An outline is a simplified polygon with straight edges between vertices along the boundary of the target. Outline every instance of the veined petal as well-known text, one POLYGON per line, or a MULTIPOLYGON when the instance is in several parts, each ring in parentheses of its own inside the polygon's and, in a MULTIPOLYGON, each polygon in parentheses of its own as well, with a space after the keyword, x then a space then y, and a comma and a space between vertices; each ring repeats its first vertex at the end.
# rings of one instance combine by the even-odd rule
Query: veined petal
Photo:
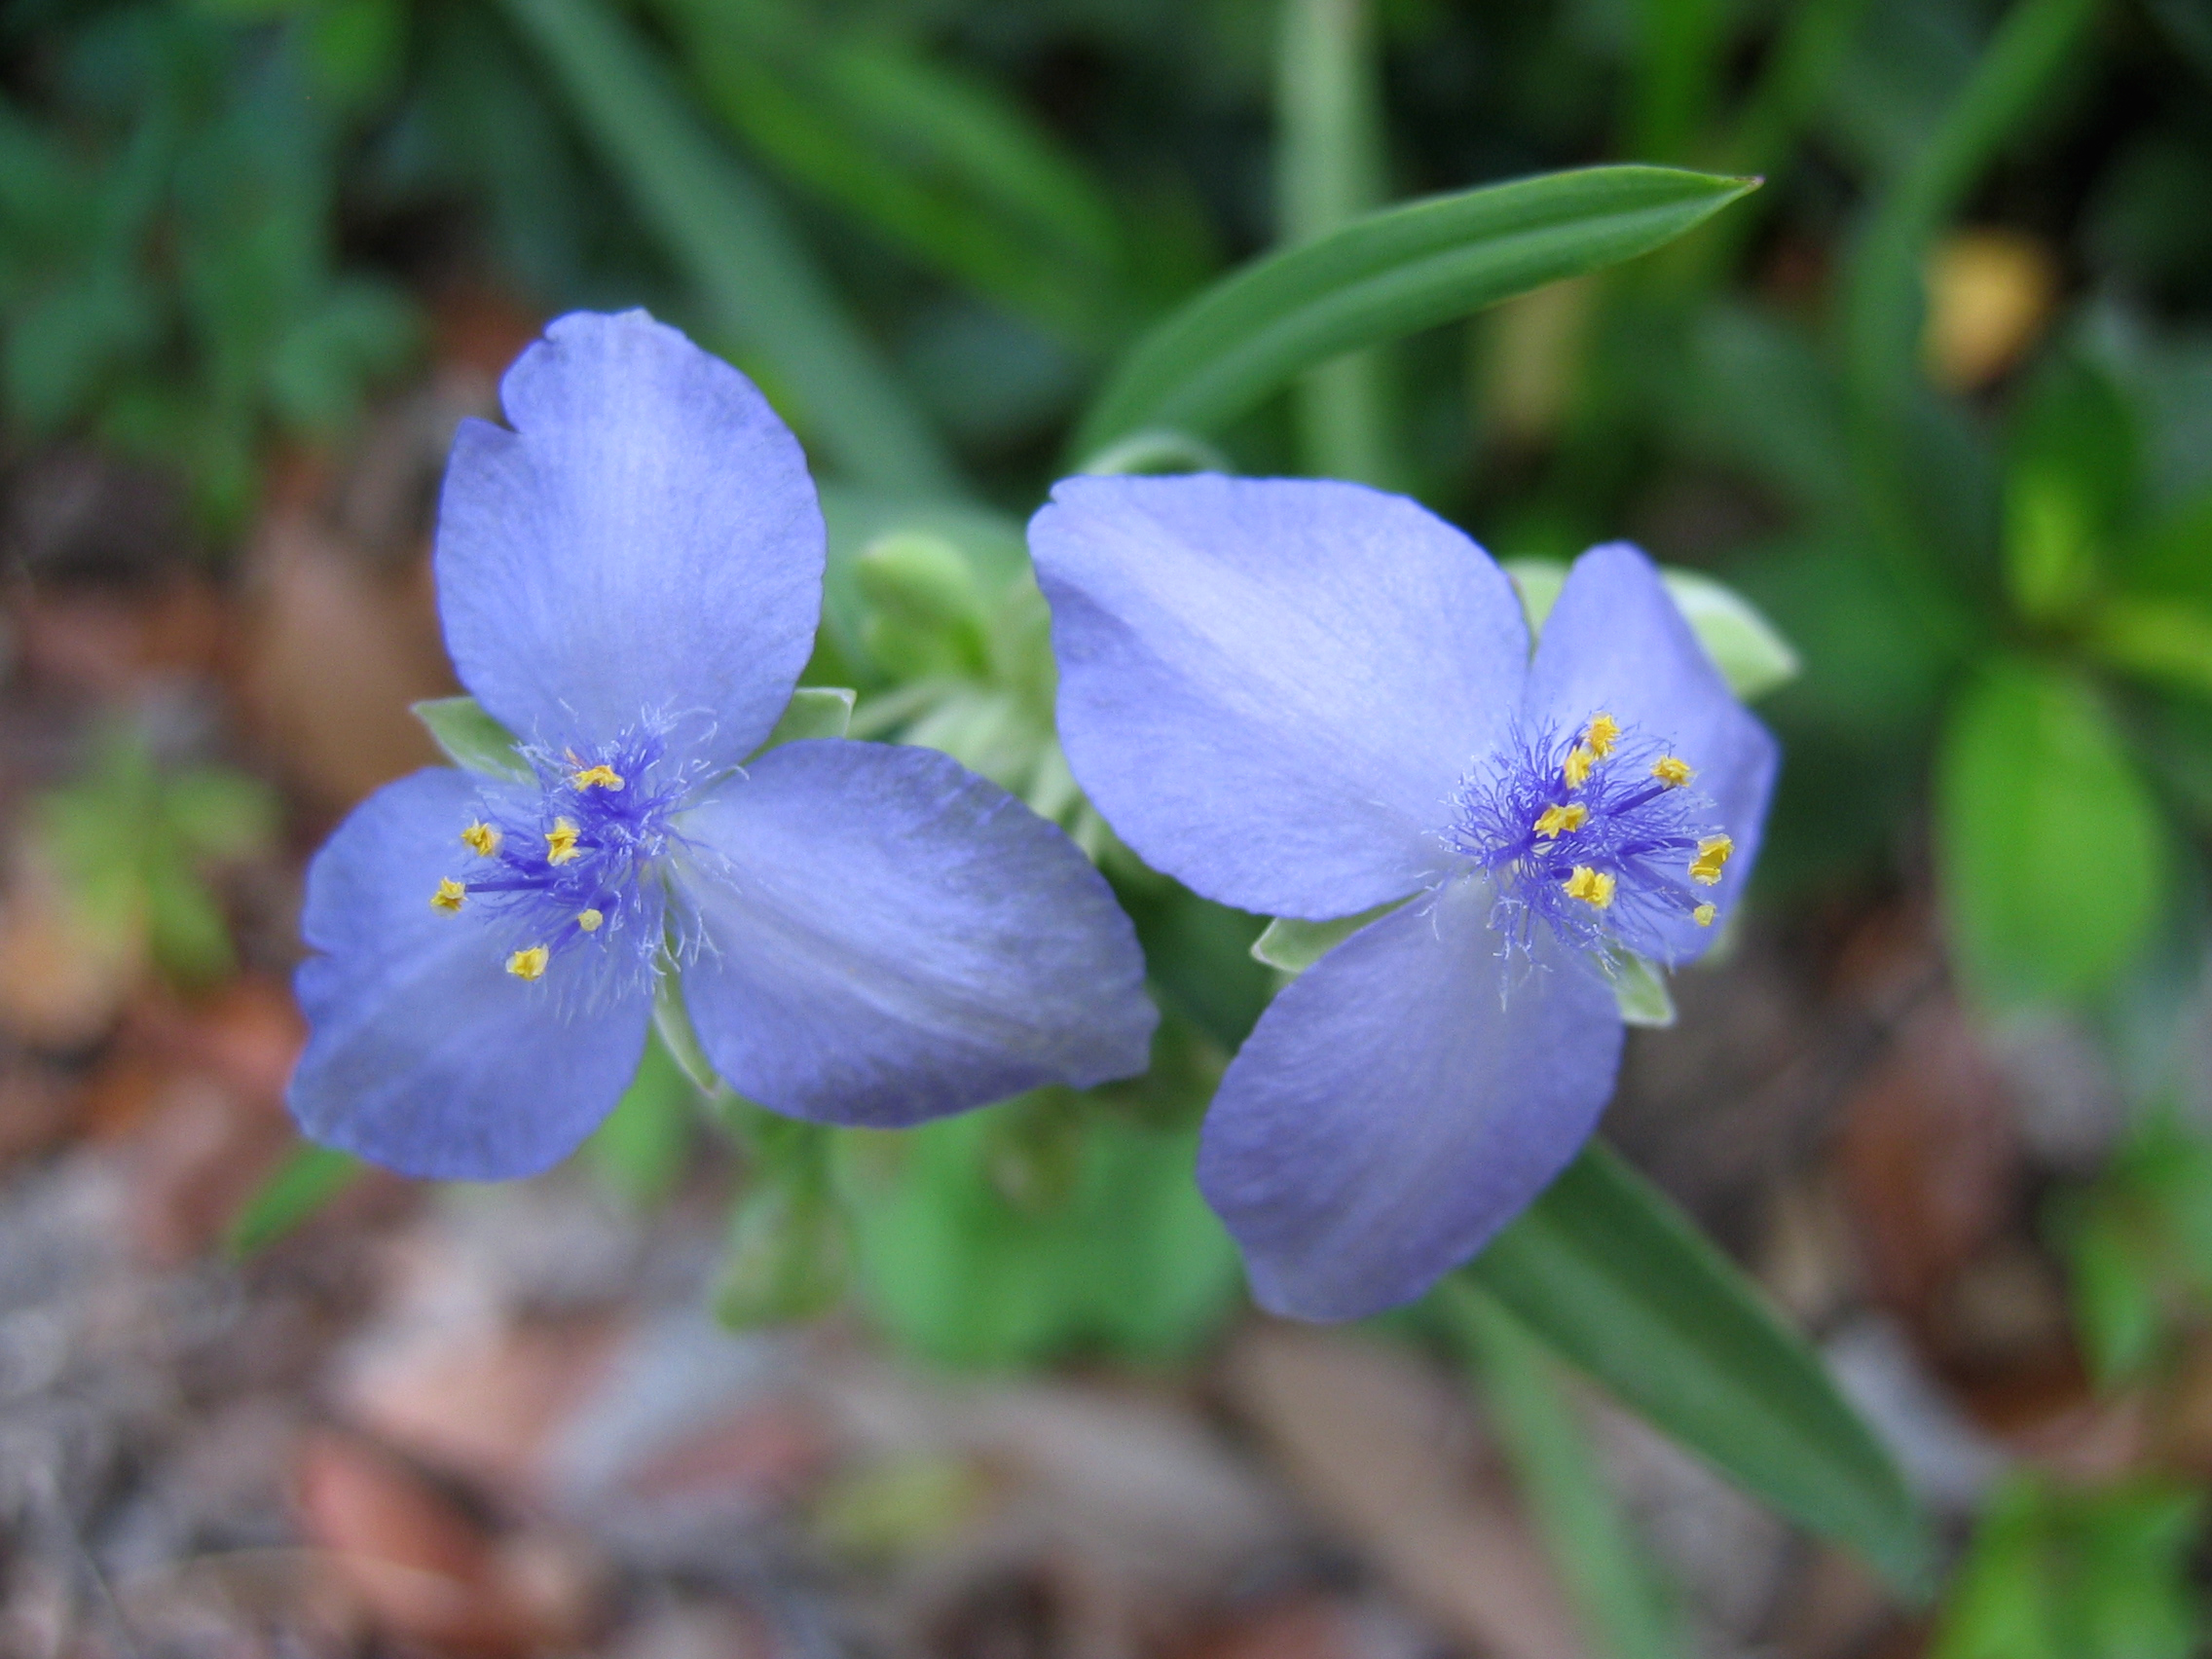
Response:
POLYGON ((1107 885, 1065 835, 1000 790, 934 750, 812 739, 771 750, 677 821, 695 850, 678 859, 682 897, 703 930, 705 948, 683 971, 683 995, 702 1046, 719 1073, 744 1095, 796 1118, 882 1126, 909 1124, 1054 1082, 1084 1087, 1143 1070, 1157 1015, 1142 990, 1142 954, 1107 885))
POLYGON ((1060 663, 1059 729, 1072 769, 1094 803, 1143 859, 1216 901, 1273 914, 1327 920, 1407 895, 1442 866, 1434 834, 1448 821, 1454 790, 1471 764, 1497 745, 1518 705, 1527 665, 1527 630, 1509 581, 1475 543, 1412 501, 1344 482, 1187 477, 1070 478, 1031 523, 1030 537, 1060 663))
POLYGON ((685 717, 688 745, 705 758, 737 764, 772 728, 813 645, 827 544, 818 501, 798 443, 745 376, 640 311, 612 316, 578 313, 563 317, 506 372, 500 395, 513 431, 470 420, 457 433, 441 500, 436 566, 445 635, 460 677, 490 712, 526 738, 594 744, 611 739, 650 711, 685 717))
POLYGON ((1460 880, 1360 930, 1278 994, 1229 1069, 1204 1124, 1198 1169, 1200 1188, 1243 1248, 1255 1299, 1278 1314, 1328 1320, 1356 1318, 1416 1298, 1443 1273, 1470 1258, 1552 1180, 1592 1131, 1614 1085, 1623 1029, 1608 986, 1547 933, 1536 941, 1534 959, 1500 956, 1501 939, 1488 927, 1491 894, 1480 881, 1460 880))
MULTIPOLYGON (((1576 561, 1544 627, 1528 682, 1527 708, 1531 726, 1578 730, 1596 712, 1608 712, 1625 729, 1665 746, 1693 769, 1692 787, 1714 802, 1713 816, 1735 843, 1717 885, 1697 891, 1725 915, 1755 861, 1779 758, 1778 747, 1761 722, 1740 704, 1689 627, 1648 558, 1626 543, 1596 546, 1576 561)), ((1708 948, 1716 931, 1683 915, 1660 926, 1667 956, 1677 962, 1692 960, 1708 948)))
POLYGON ((459 837, 482 781, 458 771, 434 768, 387 785, 354 810, 312 863, 302 932, 314 952, 299 969, 295 987, 312 1034, 289 1086, 288 1102, 306 1135, 412 1176, 490 1181, 536 1173, 571 1153, 610 1110, 639 1064, 650 1011, 649 996, 640 991, 566 1015, 556 983, 524 981, 505 970, 508 940, 466 908, 447 914, 430 903, 440 878, 463 874, 470 860, 459 837))

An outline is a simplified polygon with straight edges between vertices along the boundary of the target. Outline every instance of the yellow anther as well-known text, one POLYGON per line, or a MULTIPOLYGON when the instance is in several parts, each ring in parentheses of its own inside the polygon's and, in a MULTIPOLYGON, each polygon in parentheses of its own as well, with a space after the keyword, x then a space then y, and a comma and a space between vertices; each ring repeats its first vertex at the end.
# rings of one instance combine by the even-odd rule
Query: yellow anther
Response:
POLYGON ((1699 927, 1709 927, 1713 925, 1717 913, 1716 906, 1711 903, 1704 903, 1697 905, 1692 912, 1693 919, 1699 927))
POLYGON ((1563 777, 1567 789, 1578 789, 1586 782, 1599 755, 1589 747, 1578 747, 1567 756, 1563 767, 1563 777))
POLYGON ((510 975, 527 981, 535 981, 542 977, 548 965, 550 952, 547 946, 541 944, 513 951, 506 961, 506 970, 510 975))
POLYGON ((624 788, 625 779, 606 763, 600 763, 571 773, 571 784, 578 790, 600 788, 617 792, 624 788))
POLYGON ((1584 745, 1598 757, 1602 758, 1610 755, 1617 743, 1622 729, 1617 721, 1607 713, 1600 712, 1592 717, 1584 735, 1584 745))
POLYGON ((553 830, 545 833, 548 864, 565 865, 580 856, 577 844, 578 828, 570 818, 557 818, 553 830))
POLYGON ((446 913, 457 913, 462 908, 466 891, 464 884, 451 878, 440 878, 437 888, 429 902, 433 908, 446 913))
POLYGON ((601 927, 604 921, 603 912, 597 908, 585 908, 575 917, 578 928, 586 934, 594 933, 601 927))
POLYGON ((1616 880, 1612 873, 1597 870, 1590 866, 1577 866, 1573 868, 1568 878, 1563 885, 1567 896, 1588 903, 1600 910, 1609 907, 1615 894, 1616 880))
POLYGON ((1692 879, 1703 885, 1716 885, 1721 878, 1722 869, 1733 850, 1732 838, 1725 833, 1702 839, 1699 843, 1696 856, 1688 867, 1692 879))
POLYGON ((1549 839, 1556 839, 1560 834, 1579 830, 1588 818, 1587 808, 1579 803, 1548 806, 1531 827, 1536 835, 1549 839))
POLYGON ((479 856, 490 857, 498 850, 502 838, 500 832, 486 823, 480 821, 469 824, 461 832, 461 840, 479 856))
POLYGON ((1650 775, 1668 787, 1678 788, 1686 786, 1694 775, 1693 770, 1684 760, 1670 755, 1661 756, 1652 766, 1650 775))

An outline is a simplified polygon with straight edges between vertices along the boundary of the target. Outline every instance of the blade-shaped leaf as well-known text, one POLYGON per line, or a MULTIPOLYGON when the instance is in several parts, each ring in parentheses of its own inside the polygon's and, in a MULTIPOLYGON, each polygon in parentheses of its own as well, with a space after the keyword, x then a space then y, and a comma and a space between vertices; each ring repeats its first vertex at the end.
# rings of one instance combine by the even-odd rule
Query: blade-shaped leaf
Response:
POLYGON ((1141 428, 1165 426, 1201 435, 1214 431, 1304 370, 1340 354, 1444 322, 1530 289, 1639 255, 1678 236, 1755 186, 1755 181, 1646 166, 1607 166, 1545 175, 1418 202, 1373 214, 1309 243, 1264 258, 1212 286, 1160 324, 1135 347, 1090 409, 1074 451, 1085 457, 1141 428))
POLYGON ((1929 1573, 1931 1540, 1923 1519, 1890 1457, 1841 1395, 1816 1354, 1783 1323, 1759 1293, 1674 1205, 1602 1144, 1593 1142, 1538 1200, 1464 1271, 1548 1343, 1651 1421, 1784 1514, 1860 1553, 1902 1592, 1920 1594, 1929 1573))
POLYGON ((273 1244, 300 1226, 366 1171, 367 1166, 350 1154, 312 1143, 303 1143, 260 1184, 234 1218, 226 1236, 226 1249, 234 1259, 248 1257, 273 1244))
POLYGON ((516 736, 481 707, 475 698, 466 695, 415 702, 410 708, 448 757, 462 768, 489 775, 530 782, 534 772, 518 753, 516 736))
POLYGON ((799 424, 819 434, 830 457, 855 478, 879 487, 941 495, 953 484, 951 464, 871 343, 844 310, 774 199, 704 131, 647 48, 612 12, 591 0, 506 0, 505 13, 551 65, 590 137, 709 307, 716 322, 798 400, 799 424))
POLYGON ((1626 1521, 1557 1361, 1497 1301, 1462 1278, 1446 1282, 1437 1301, 1452 1339, 1477 1374, 1482 1398, 1559 1576, 1573 1602, 1593 1653, 1607 1659, 1679 1659, 1689 1651, 1674 1598, 1626 1521))

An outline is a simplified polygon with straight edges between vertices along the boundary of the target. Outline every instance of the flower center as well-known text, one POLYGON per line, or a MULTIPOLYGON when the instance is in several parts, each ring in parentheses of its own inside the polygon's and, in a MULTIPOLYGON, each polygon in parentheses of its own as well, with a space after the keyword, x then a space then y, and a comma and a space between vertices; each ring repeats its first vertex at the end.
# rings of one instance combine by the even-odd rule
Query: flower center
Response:
POLYGON ((670 821, 697 783, 696 768, 671 759, 662 732, 648 721, 593 750, 532 748, 522 752, 535 774, 535 784, 488 785, 471 821, 457 827, 457 870, 438 879, 429 903, 444 914, 476 913, 497 926, 508 974, 526 982, 544 978, 579 949, 591 952, 594 982, 605 983, 608 972, 650 977, 661 955, 666 896, 659 866, 679 837, 670 821))
POLYGON ((1525 941, 1529 924, 1540 919, 1568 941, 1589 949, 1617 944, 1645 955, 1671 955, 1665 922, 1684 917, 1709 927, 1718 912, 1704 891, 1719 883, 1733 841, 1713 817, 1713 801, 1691 787, 1696 773, 1691 761, 1623 727, 1612 716, 1600 710, 1577 732, 1517 732, 1491 771, 1463 782, 1451 844, 1489 874, 1499 895, 1498 926, 1525 941))

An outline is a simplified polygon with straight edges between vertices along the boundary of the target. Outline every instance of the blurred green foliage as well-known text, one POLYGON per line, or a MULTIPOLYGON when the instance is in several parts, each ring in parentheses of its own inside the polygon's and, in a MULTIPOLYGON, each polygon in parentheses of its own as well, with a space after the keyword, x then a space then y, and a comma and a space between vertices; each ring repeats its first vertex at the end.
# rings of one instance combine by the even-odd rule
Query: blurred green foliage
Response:
POLYGON ((90 768, 81 779, 39 794, 32 807, 31 841, 38 855, 61 874, 78 922, 97 948, 143 956, 167 981, 184 989, 205 988, 233 973, 237 960, 221 899, 209 878, 223 867, 267 854, 275 839, 279 812, 275 793, 258 780, 220 767, 165 765, 143 734, 117 726, 95 739, 90 768))
POLYGON ((2001 1490, 1980 1522, 1931 1652, 1935 1659, 2183 1659, 2201 1651, 2208 1630, 2199 1593, 2189 1579, 2189 1558, 2204 1527, 2205 1494, 2162 1481, 2144 1480, 2084 1492, 2023 1474, 2001 1490))

